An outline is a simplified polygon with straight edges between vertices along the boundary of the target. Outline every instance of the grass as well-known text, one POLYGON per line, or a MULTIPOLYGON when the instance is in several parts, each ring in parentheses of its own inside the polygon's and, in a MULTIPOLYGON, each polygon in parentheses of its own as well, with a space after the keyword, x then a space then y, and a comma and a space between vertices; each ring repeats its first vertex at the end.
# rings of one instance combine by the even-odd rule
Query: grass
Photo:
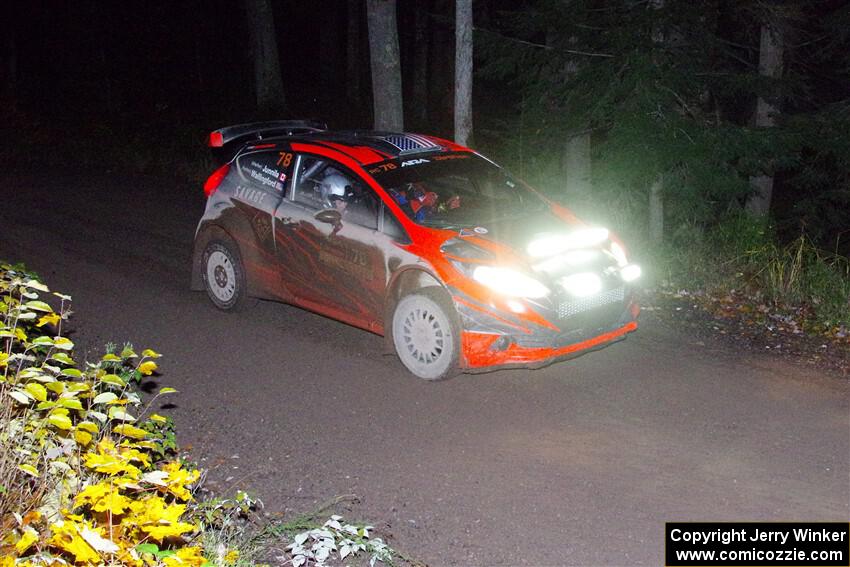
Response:
POLYGON ((702 231, 693 228, 681 231, 664 250, 654 257, 665 285, 687 289, 700 289, 710 293, 741 292, 778 310, 790 310, 804 314, 808 328, 817 331, 850 326, 850 260, 846 257, 818 248, 804 232, 786 244, 778 243, 770 227, 743 214, 736 214, 728 217, 710 230, 702 231))

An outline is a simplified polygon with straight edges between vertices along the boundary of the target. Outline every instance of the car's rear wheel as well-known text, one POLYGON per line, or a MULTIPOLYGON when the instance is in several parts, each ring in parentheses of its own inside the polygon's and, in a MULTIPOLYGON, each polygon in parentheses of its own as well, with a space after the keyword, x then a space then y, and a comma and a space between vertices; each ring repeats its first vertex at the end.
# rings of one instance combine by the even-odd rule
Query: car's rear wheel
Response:
POLYGON ((238 310, 244 306, 246 297, 246 282, 244 269, 238 249, 234 243, 217 240, 212 240, 205 248, 203 258, 203 278, 206 291, 213 304, 220 309, 228 311, 238 310))
POLYGON ((416 291, 402 298, 395 307, 392 318, 392 337, 396 352, 404 366, 418 377, 427 380, 441 380, 457 374, 460 348, 459 332, 454 309, 448 296, 440 287, 428 287, 416 291))

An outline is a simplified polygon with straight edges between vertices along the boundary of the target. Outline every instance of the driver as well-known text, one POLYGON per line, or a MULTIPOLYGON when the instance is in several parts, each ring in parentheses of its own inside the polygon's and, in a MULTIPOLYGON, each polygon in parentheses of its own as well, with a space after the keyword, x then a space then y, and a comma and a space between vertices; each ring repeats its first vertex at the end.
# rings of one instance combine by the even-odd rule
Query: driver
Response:
POLYGON ((323 178, 320 184, 320 188, 323 206, 327 209, 335 209, 342 215, 345 211, 354 194, 354 192, 347 178, 333 170, 323 178))

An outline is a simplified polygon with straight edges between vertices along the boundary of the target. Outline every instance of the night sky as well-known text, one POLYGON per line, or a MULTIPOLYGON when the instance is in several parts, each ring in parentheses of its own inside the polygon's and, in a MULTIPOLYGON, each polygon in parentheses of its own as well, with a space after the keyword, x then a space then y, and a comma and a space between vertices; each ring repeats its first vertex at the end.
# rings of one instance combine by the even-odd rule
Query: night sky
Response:
MULTIPOLYGON (((252 66, 249 36, 242 2, 219 0, 188 0, 181 2, 120 3, 86 0, 78 2, 37 2, 16 4, 14 17, 7 20, 7 40, 3 48, 7 57, 13 45, 17 58, 16 98, 22 110, 55 120, 84 116, 99 121, 177 120, 187 122, 218 120, 230 123, 257 118, 253 103, 252 66)), ((334 127, 369 127, 371 118, 368 40, 366 33, 365 3, 354 3, 356 10, 343 0, 317 0, 310 2, 273 2, 283 81, 289 117, 310 117, 324 120, 334 127), (358 78, 347 78, 346 59, 348 16, 358 20, 361 34, 357 43, 358 78), (362 84, 362 96, 353 101, 346 97, 346 83, 353 79, 362 84)), ((432 118, 427 127, 433 133, 451 134, 451 88, 453 55, 452 2, 429 2, 431 26, 430 47, 443 57, 433 57, 429 70, 429 102, 432 118)), ((412 18, 416 2, 399 2, 398 14, 403 68, 409 74, 412 54, 412 18)))

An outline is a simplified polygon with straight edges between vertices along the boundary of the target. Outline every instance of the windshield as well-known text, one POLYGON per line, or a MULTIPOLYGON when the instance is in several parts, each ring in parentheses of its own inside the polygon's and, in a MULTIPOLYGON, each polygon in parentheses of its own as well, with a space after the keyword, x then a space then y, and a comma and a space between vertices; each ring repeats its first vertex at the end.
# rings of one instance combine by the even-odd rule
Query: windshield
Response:
POLYGON ((520 182, 510 177, 504 170, 479 156, 468 153, 413 156, 379 164, 368 171, 387 190, 411 219, 423 225, 443 228, 470 227, 481 225, 495 220, 518 216, 542 209, 545 205, 538 196, 520 182))

